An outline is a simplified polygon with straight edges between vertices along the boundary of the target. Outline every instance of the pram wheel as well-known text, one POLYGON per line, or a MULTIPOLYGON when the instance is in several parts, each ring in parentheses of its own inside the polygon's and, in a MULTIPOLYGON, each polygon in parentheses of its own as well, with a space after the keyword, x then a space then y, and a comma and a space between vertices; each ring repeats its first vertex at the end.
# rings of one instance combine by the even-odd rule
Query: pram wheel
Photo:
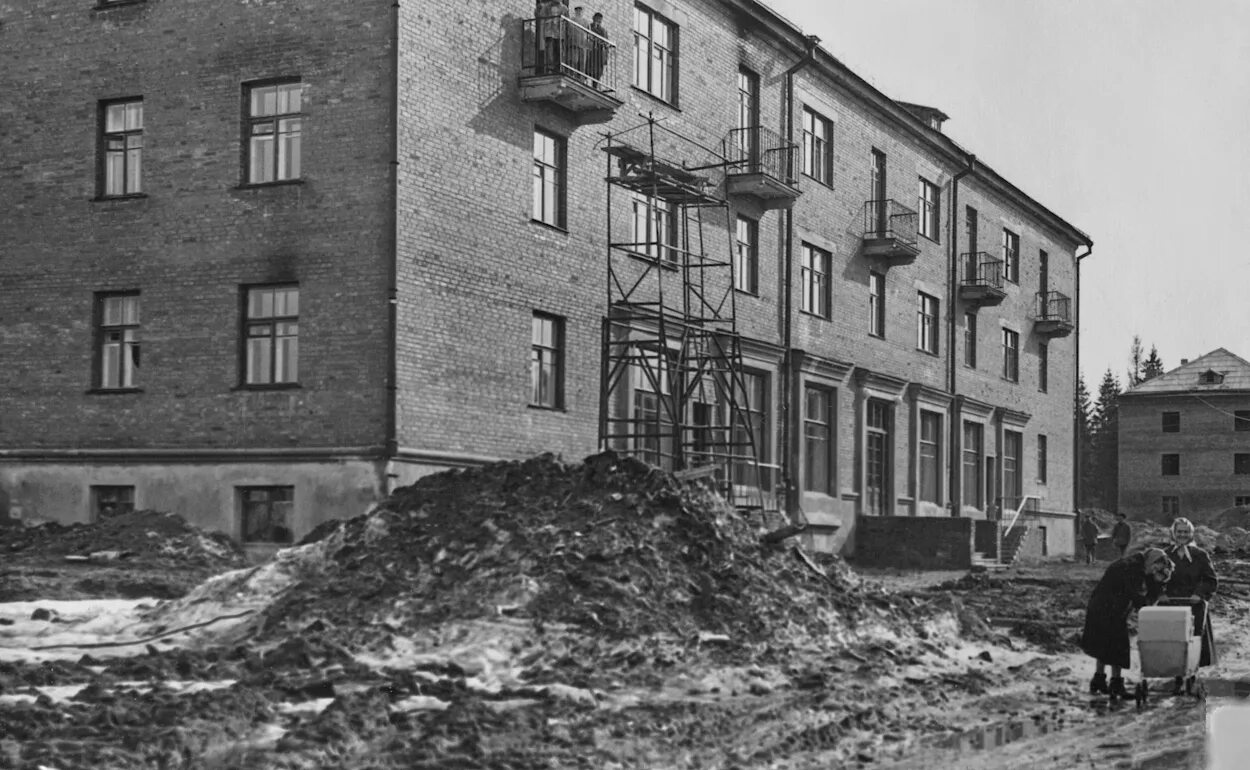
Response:
POLYGON ((1134 690, 1134 699, 1137 706, 1140 707, 1148 700, 1148 687, 1147 682, 1143 680, 1137 684, 1134 690))

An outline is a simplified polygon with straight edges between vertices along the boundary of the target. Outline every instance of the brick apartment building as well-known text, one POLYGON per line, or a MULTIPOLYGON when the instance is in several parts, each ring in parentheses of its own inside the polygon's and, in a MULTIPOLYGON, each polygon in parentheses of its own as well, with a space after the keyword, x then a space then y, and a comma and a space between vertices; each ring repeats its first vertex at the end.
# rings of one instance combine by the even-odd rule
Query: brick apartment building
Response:
POLYGON ((1234 506, 1250 506, 1250 362, 1220 348, 1127 390, 1119 399, 1119 507, 1131 517, 1152 519, 1167 522, 1178 516, 1213 514, 1234 506))
MULTIPOLYGON (((739 398, 772 499, 805 513, 817 548, 851 550, 858 523, 896 517, 983 519, 1031 498, 1046 550, 1071 551, 1077 254, 1091 239, 944 135, 940 110, 893 101, 755 0, 612 0, 589 6, 581 24, 535 19, 529 0, 299 2, 267 0, 30 0, 0 9, 0 136, 5 144, 0 281, 0 504, 15 515, 81 522, 119 505, 172 510, 252 544, 289 542, 325 519, 359 514, 391 488, 436 470, 548 451, 576 460, 607 443, 662 459, 661 438, 612 432, 608 417, 656 410, 646 391, 671 387, 630 373, 608 389, 609 261, 636 265, 648 281, 676 280, 667 254, 722 254, 733 267, 729 292, 739 398), (604 184, 636 151, 701 188, 699 227, 667 197, 604 184), (591 13, 602 12, 606 41, 590 31, 591 13)), ((699 420, 724 425, 719 407, 706 405, 699 420)))

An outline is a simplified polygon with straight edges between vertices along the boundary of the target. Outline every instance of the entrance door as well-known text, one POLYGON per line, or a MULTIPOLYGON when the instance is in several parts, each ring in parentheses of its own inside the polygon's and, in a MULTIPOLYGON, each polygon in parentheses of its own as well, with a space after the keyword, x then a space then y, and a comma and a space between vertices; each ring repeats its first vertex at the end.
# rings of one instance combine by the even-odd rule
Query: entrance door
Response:
POLYGON ((871 188, 870 193, 875 211, 875 217, 876 229, 878 233, 885 233, 887 229, 887 185, 886 154, 876 149, 872 149, 871 188))
POLYGON ((889 477, 889 437, 890 425, 889 404, 874 399, 869 401, 867 407, 866 441, 865 512, 876 515, 886 515, 888 506, 887 493, 889 477))

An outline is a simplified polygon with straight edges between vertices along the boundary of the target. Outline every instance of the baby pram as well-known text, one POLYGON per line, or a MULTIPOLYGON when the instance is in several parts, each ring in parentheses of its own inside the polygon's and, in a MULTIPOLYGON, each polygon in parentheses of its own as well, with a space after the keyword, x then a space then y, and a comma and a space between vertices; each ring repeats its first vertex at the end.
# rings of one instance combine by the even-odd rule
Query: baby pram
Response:
POLYGON ((1205 600, 1189 598, 1163 598, 1157 605, 1140 608, 1138 618, 1138 645, 1141 668, 1141 680, 1135 689, 1135 702, 1140 706, 1147 700, 1149 690, 1147 678, 1183 678, 1186 693, 1202 699, 1206 690, 1196 676, 1201 653, 1202 638, 1201 633, 1207 623, 1207 606, 1205 600))

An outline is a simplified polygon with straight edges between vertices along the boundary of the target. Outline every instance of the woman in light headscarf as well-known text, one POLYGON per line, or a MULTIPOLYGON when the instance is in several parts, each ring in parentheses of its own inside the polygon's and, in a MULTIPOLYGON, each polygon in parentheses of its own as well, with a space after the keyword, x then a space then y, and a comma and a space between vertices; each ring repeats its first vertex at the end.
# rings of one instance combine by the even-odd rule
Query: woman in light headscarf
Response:
POLYGON ((1082 651, 1096 659, 1096 671, 1090 683, 1090 694, 1103 693, 1116 697, 1128 697, 1121 670, 1130 666, 1130 641, 1127 622, 1133 610, 1154 603, 1161 596, 1170 577, 1173 565, 1162 549, 1150 548, 1117 560, 1110 565, 1094 589, 1088 602, 1081 642, 1082 651), (1111 679, 1107 679, 1106 668, 1111 666, 1111 679))
MULTIPOLYGON (((1208 553, 1194 543, 1194 526, 1189 519, 1181 517, 1173 521, 1171 528, 1172 545, 1164 551, 1175 564, 1172 577, 1166 588, 1166 594, 1170 598, 1195 600, 1192 606, 1194 617, 1194 634, 1203 636, 1199 666, 1214 665, 1216 658, 1213 632, 1206 609, 1218 586, 1218 580, 1208 553)), ((1174 692, 1179 693, 1184 688, 1183 678, 1177 678, 1174 682, 1174 692)))

